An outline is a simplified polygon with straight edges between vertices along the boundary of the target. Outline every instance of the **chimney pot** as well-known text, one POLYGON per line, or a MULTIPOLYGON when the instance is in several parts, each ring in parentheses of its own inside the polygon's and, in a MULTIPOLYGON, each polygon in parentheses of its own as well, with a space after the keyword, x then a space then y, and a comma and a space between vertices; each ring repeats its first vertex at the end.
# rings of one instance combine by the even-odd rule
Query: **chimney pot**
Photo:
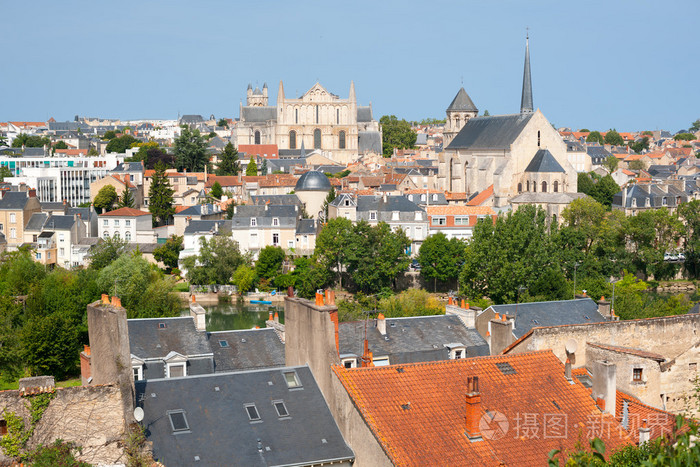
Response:
POLYGON ((480 438, 481 436, 479 425, 482 414, 481 413, 481 396, 479 392, 478 381, 478 376, 467 377, 467 392, 465 397, 466 401, 466 433, 470 439, 480 438))
POLYGON ((102 294, 101 297, 102 304, 109 304, 110 302, 109 295, 107 294, 102 294))
POLYGON ((273 311, 269 311, 269 313, 268 320, 271 321, 273 320, 273 311))
POLYGON ((596 401, 602 400, 604 404, 597 403, 603 412, 612 414, 615 417, 616 405, 616 367, 615 363, 604 361, 597 361, 593 363, 593 379, 592 394, 596 401))
POLYGON ((448 297, 448 303, 449 305, 453 305, 454 304, 453 301, 453 297, 449 296, 451 297, 448 297))
POLYGON ((386 322, 385 317, 382 312, 377 317, 377 328, 380 333, 382 336, 386 335, 386 322))
POLYGON ((503 322, 506 322, 507 320, 507 318, 505 314, 504 313, 501 317, 503 322))
POLYGON ((499 313, 495 313, 495 315, 494 319, 496 320, 500 320, 500 315, 499 313))
POLYGON ((572 368, 570 358, 569 360, 568 356, 565 365, 565 376, 568 381, 572 381, 572 368))
POLYGON ((192 294, 191 297, 191 301, 192 303, 196 303, 196 299, 195 294, 192 294))
POLYGON ((464 307, 465 309, 469 309, 470 307, 469 303, 467 302, 466 302, 464 307))
POLYGON ((274 322, 279 323, 279 316, 278 312, 275 312, 273 318, 274 322))
POLYGON ((84 353, 89 356, 90 354, 90 346, 88 345, 84 345, 84 353))
POLYGON ((116 296, 112 296, 111 301, 111 305, 115 307, 121 307, 121 303, 120 298, 116 296))

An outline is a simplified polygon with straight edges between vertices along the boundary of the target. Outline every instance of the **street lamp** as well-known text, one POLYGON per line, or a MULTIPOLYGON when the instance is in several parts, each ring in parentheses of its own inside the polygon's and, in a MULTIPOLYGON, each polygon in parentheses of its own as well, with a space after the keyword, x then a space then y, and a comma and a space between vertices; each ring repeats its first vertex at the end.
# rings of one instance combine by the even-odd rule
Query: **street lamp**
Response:
POLYGON ((580 264, 579 262, 575 262, 574 265, 574 283, 573 298, 576 299, 576 278, 577 268, 578 268, 580 264))
POLYGON ((609 280, 613 287, 613 292, 611 306, 611 317, 614 312, 614 308, 615 292, 615 285, 617 281, 617 279, 616 281, 612 275, 609 280))

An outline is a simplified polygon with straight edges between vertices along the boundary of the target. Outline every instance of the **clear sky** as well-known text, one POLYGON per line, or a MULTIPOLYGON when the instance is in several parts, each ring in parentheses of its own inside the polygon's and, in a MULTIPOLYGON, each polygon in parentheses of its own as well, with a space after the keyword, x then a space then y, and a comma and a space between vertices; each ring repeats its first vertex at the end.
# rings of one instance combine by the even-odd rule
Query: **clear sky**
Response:
POLYGON ((273 100, 282 79, 287 96, 299 96, 318 81, 330 91, 346 98, 353 79, 360 105, 373 104, 375 118, 388 113, 414 121, 427 117, 441 118, 462 83, 479 109, 495 114, 519 112, 526 30, 529 26, 534 103, 557 126, 606 130, 683 129, 700 116, 700 73, 697 26, 700 10, 700 1, 614 0, 578 2, 526 0, 430 1, 395 0, 309 1, 273 0, 100 1, 42 0, 22 1, 0 0, 0 120, 72 120, 75 115, 120 118, 177 118, 177 113, 236 118, 248 84, 261 86, 267 82, 273 100))

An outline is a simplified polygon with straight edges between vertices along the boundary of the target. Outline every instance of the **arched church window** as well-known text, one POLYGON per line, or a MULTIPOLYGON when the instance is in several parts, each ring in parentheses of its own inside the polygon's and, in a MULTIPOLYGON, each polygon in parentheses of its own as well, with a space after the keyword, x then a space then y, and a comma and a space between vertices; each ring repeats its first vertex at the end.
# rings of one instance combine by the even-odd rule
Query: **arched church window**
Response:
POLYGON ((517 189, 518 193, 521 193, 522 191, 522 183, 518 183, 518 185, 517 189))
POLYGON ((299 122, 298 113, 299 111, 297 107, 295 110, 295 123, 298 124, 299 122))
POLYGON ((533 181, 532 186, 533 192, 537 192, 537 182, 535 181, 533 181))
POLYGON ((319 107, 317 104, 316 109, 316 122, 318 125, 319 121, 319 107))
POLYGON ((340 110, 338 109, 336 109, 336 123, 339 124, 339 116, 340 110))
POLYGON ((530 183, 529 179, 526 183, 527 191, 528 193, 530 190, 530 183))
POLYGON ((552 216, 552 224, 557 224, 557 216, 558 215, 554 214, 552 216))
POLYGON ((289 148, 292 149, 296 149, 296 133, 293 129, 289 134, 289 148))
POLYGON ((542 132, 538 131, 537 136, 537 146, 540 147, 541 143, 541 133, 542 132))
POLYGON ((540 191, 544 192, 547 192, 547 183, 548 182, 544 181, 542 183, 542 190, 540 191))
POLYGON ((261 138, 260 131, 255 131, 254 136, 254 144, 258 145, 261 144, 261 138))
POLYGON ((315 129, 313 134, 314 140, 314 148, 317 149, 321 149, 321 130, 319 129, 315 129))
POLYGON ((345 131, 340 131, 339 134, 339 149, 345 149, 346 147, 346 135, 345 131))
POLYGON ((556 194, 558 192, 559 184, 559 182, 555 180, 553 183, 553 190, 556 194))

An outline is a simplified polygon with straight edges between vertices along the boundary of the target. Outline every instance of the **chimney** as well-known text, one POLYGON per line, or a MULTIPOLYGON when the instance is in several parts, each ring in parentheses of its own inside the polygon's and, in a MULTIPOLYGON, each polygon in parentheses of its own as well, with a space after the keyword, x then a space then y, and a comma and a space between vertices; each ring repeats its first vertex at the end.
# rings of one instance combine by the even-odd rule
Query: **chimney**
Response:
POLYGON ((482 414, 481 405, 481 398, 479 390, 479 379, 477 375, 472 377, 467 377, 467 392, 465 397, 466 401, 466 433, 471 441, 481 440, 481 435, 479 425, 482 414))
POLYGON ((273 312, 271 309, 269 312, 268 321, 272 321, 273 319, 273 312))
POLYGON ((598 303, 598 312, 603 316, 607 318, 611 318, 611 305, 609 301, 606 301, 604 296, 600 296, 602 297, 598 303))
POLYGON ((382 312, 377 317, 377 328, 379 332, 382 336, 386 336, 386 322, 385 317, 382 312))
POLYGON ((324 304, 324 299, 323 294, 317 291, 315 295, 315 305, 318 306, 323 306, 324 304))
POLYGON ((639 429, 639 445, 646 443, 650 440, 650 429, 648 426, 647 419, 643 419, 641 427, 639 429))
POLYGON ((514 341, 512 331, 512 325, 510 321, 506 319, 505 313, 502 318, 496 313, 496 317, 490 321, 491 340, 490 343, 491 350, 490 354, 495 355, 499 354, 514 341))
POLYGON ((604 413, 609 413, 615 416, 616 404, 616 367, 615 363, 604 361, 596 361, 593 365, 593 375, 592 396, 604 413))
MULTIPOLYGON (((202 332, 206 331, 206 311, 203 307, 193 300, 189 305, 190 311, 190 316, 194 319, 195 329, 198 331, 202 332)), ((192 297, 194 298, 194 294, 192 297)))
POLYGON ((364 349, 362 358, 361 367, 372 367, 374 366, 373 361, 373 354, 369 349, 368 342, 368 341, 365 337, 364 342, 364 349))
POLYGON ((34 188, 32 188, 28 190, 28 197, 32 198, 36 198, 36 189, 34 188))
POLYGON ((273 319, 275 323, 279 323, 279 316, 278 312, 275 312, 274 315, 273 319))
POLYGON ((448 299, 448 305, 454 305, 453 297, 451 296, 449 296, 448 299))
POLYGON ((572 366, 569 357, 567 357, 565 364, 565 376, 568 382, 573 382, 572 375, 572 366))

